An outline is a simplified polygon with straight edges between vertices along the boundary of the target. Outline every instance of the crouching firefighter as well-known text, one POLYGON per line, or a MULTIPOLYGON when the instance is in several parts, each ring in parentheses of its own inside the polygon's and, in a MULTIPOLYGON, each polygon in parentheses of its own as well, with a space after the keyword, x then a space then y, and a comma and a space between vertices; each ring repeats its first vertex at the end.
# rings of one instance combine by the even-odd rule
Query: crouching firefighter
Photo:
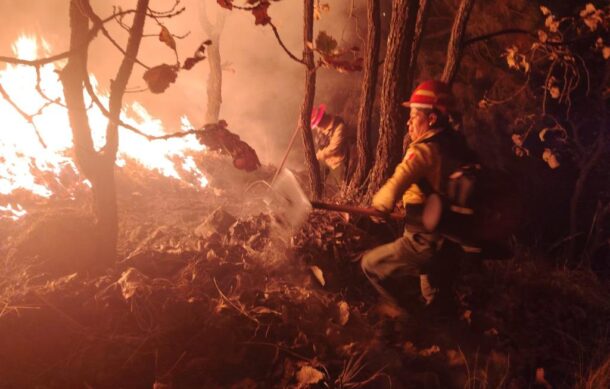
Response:
POLYGON ((346 180, 348 172, 350 156, 350 149, 354 139, 353 130, 345 124, 342 118, 336 115, 332 115, 326 111, 326 105, 321 104, 312 111, 311 121, 311 125, 315 138, 315 143, 317 148, 316 155, 320 168, 324 185, 326 191, 332 193, 340 189, 346 180))
MULTIPOLYGON (((402 160, 395 169, 394 173, 374 196, 372 200, 372 206, 379 211, 390 213, 394 208, 397 200, 401 198, 409 219, 421 214, 427 195, 433 192, 442 193, 446 190, 445 177, 473 156, 464 139, 451 125, 449 112, 452 107, 453 98, 449 86, 442 82, 433 80, 421 83, 414 91, 409 100, 401 104, 411 109, 407 123, 409 136, 411 141, 402 160)), ((441 247, 446 241, 438 232, 430 232, 409 224, 401 237, 393 242, 374 248, 363 256, 361 265, 366 276, 381 295, 397 305, 409 308, 436 305, 443 296, 447 297, 450 291, 443 288, 443 275, 454 272, 453 266, 458 265, 439 257, 441 247)))

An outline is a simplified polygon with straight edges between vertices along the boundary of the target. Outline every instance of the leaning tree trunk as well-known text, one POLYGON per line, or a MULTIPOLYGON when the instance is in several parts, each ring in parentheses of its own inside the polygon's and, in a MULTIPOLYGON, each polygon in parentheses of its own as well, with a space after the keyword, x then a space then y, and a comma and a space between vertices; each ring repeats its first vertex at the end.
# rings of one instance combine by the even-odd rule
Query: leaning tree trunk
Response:
POLYGON ((71 0, 70 5, 70 49, 72 54, 61 74, 61 79, 73 137, 77 165, 82 174, 91 182, 94 201, 94 209, 97 225, 100 261, 105 263, 115 260, 118 229, 118 224, 114 169, 118 144, 118 122, 126 86, 135 62, 142 36, 149 0, 139 0, 131 29, 125 56, 111 87, 109 103, 109 121, 106 131, 106 143, 101 151, 97 152, 94 147, 83 94, 84 83, 88 76, 87 67, 88 43, 87 39, 89 22, 87 15, 93 15, 89 2, 80 0, 71 0))
MULTIPOLYGON (((579 214, 581 199, 585 190, 586 184, 595 167, 599 165, 603 158, 607 153, 610 142, 610 138, 605 130, 608 129, 608 108, 604 96, 603 88, 610 80, 610 63, 606 62, 605 68, 599 84, 601 86, 595 90, 596 100, 600 102, 597 114, 600 125, 600 130, 589 150, 581 152, 581 156, 578 162, 578 176, 570 199, 569 220, 569 236, 574 237, 578 235, 581 226, 579 214)), ((577 253, 575 239, 571 238, 567 251, 568 258, 574 259, 577 253)), ((587 227, 591 230, 596 226, 591 225, 587 227)), ((590 223, 595 223, 595 220, 589 220, 590 223)), ((579 139, 578 143, 581 144, 582 140, 579 139)), ((577 136, 581 132, 577 132, 577 136)))
POLYGON ((201 21, 205 32, 209 35, 209 39, 212 41, 212 45, 208 46, 207 52, 210 71, 207 86, 207 106, 205 116, 205 123, 218 123, 222 101, 222 70, 220 48, 220 37, 224 27, 226 16, 226 12, 220 8, 217 12, 216 22, 213 26, 208 18, 206 2, 201 2, 201 21))
POLYGON ((87 76, 87 54, 88 45, 86 40, 89 22, 88 17, 83 13, 79 1, 72 0, 70 4, 70 26, 71 30, 70 43, 70 48, 73 52, 61 74, 66 104, 72 130, 76 161, 80 171, 92 184, 94 213, 96 220, 99 246, 100 264, 113 262, 117 236, 117 221, 116 198, 114 191, 113 165, 108 163, 108 158, 95 151, 87 114, 83 93, 84 80, 87 76))
MULTIPOLYGON (((575 184, 570 201, 569 222, 569 236, 572 237, 568 246, 568 258, 572 259, 576 257, 576 246, 574 237, 578 236, 582 220, 579 217, 579 205, 588 179, 593 169, 600 161, 606 148, 605 135, 605 131, 600 131, 597 137, 591 153, 587 153, 587 158, 581 161, 578 172, 578 177, 575 184)), ((591 229, 593 226, 589 226, 591 229)))
MULTIPOLYGON (((428 17, 428 13, 430 2, 429 0, 419 0, 419 7, 416 22, 409 66, 409 75, 406 83, 408 90, 412 90, 413 82, 415 78, 417 67, 417 61, 425 29, 426 22, 428 17)), ((404 154, 410 142, 409 137, 404 136, 402 150, 404 154)))
POLYGON ((417 61, 424 33, 427 20, 431 1, 429 0, 420 0, 416 21, 413 41, 412 45, 409 69, 409 75, 407 89, 411 90, 415 76, 415 72, 417 68, 417 61))
POLYGON ((455 16, 447 51, 447 59, 441 80, 451 85, 458 71, 463 49, 463 42, 466 28, 469 17, 474 4, 474 0, 462 0, 459 8, 455 16))
POLYGON ((375 94, 378 77, 380 42, 381 31, 380 14, 380 2, 377 0, 367 0, 367 31, 366 56, 363 71, 363 75, 356 131, 357 140, 356 157, 356 168, 351 182, 350 183, 349 191, 352 196, 359 196, 364 181, 371 167, 372 161, 370 139, 371 117, 375 98, 375 94))
POLYGON ((389 177, 393 168, 397 165, 400 160, 404 134, 406 117, 400 110, 400 103, 406 100, 408 91, 407 85, 411 60, 411 52, 418 9, 418 0, 393 0, 392 5, 392 13, 385 60, 381 91, 380 135, 376 153, 376 161, 370 176, 367 197, 371 197, 389 177))
POLYGON ((305 90, 304 100, 302 105, 298 124, 302 132, 306 162, 309 170, 311 192, 314 199, 320 199, 322 192, 322 184, 320 171, 315 152, 313 138, 310 121, 315 94, 316 78, 316 71, 313 50, 310 48, 313 41, 313 24, 314 18, 313 14, 314 6, 314 0, 304 0, 304 53, 303 58, 306 67, 305 90))

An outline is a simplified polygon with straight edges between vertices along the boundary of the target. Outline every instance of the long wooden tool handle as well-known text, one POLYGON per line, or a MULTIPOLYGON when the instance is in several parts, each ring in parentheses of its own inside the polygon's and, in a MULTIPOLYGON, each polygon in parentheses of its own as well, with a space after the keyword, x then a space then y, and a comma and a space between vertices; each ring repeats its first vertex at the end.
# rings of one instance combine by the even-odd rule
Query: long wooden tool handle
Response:
POLYGON ((405 218, 405 214, 398 212, 390 213, 390 214, 382 212, 374 208, 370 207, 369 208, 347 205, 334 204, 312 201, 311 204, 313 208, 318 209, 330 210, 331 211, 346 212, 352 214, 367 216, 371 216, 386 219, 391 218, 389 219, 400 220, 405 218))

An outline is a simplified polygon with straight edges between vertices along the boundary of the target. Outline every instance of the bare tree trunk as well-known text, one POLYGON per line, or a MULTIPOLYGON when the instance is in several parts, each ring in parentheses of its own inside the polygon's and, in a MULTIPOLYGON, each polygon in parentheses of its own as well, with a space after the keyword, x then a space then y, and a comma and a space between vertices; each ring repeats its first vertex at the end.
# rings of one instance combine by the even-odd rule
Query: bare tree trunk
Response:
MULTIPOLYGON (((409 76, 407 82, 407 90, 412 90, 417 68, 417 61, 421 44, 422 42, 430 4, 430 0, 420 0, 416 22, 412 47, 409 69, 409 76)), ((409 137, 404 136, 403 139, 402 152, 405 153, 410 141, 409 137)))
POLYGON ((222 70, 220 48, 220 37, 223 30, 227 14, 223 9, 217 10, 216 24, 212 25, 208 18, 206 2, 200 2, 201 6, 200 10, 201 14, 201 20, 204 30, 212 41, 212 45, 208 46, 207 50, 208 60, 210 71, 207 84, 207 106, 205 116, 205 123, 215 123, 219 120, 222 101, 222 70))
MULTIPOLYGON (((601 103, 599 107, 600 129, 591 151, 583 153, 580 159, 578 176, 571 198, 570 202, 569 237, 575 237, 579 231, 579 207, 586 183, 594 167, 598 165, 607 151, 609 138, 605 131, 608 127, 608 110, 603 96, 603 92, 600 91, 597 98, 601 103)), ((610 78, 610 64, 606 63, 605 70, 600 85, 607 85, 610 78)), ((568 249, 568 258, 574 258, 576 254, 576 249, 575 240, 571 239, 568 249)))
POLYGON ((88 44, 85 37, 88 30, 88 17, 82 13, 77 0, 72 0, 69 7, 70 21, 70 50, 76 50, 68 59, 67 64, 61 72, 61 77, 70 123, 72 130, 76 162, 81 172, 88 178, 95 175, 97 158, 89 125, 83 93, 83 81, 87 75, 87 66, 88 44))
POLYGON ((363 78, 361 91, 357 124, 357 146, 356 150, 357 162, 353 177, 350 183, 350 191, 352 196, 358 196, 362 185, 372 165, 372 153, 370 141, 371 116, 373 109, 376 88, 378 77, 381 28, 380 17, 380 2, 377 0, 367 0, 367 32, 366 55, 363 72, 363 78))
POLYGON ((305 149, 305 157, 309 172, 311 193, 314 199, 320 199, 322 192, 322 182, 318 163, 316 157, 310 121, 315 94, 316 80, 316 71, 313 52, 311 45, 313 41, 313 25, 314 19, 313 15, 314 5, 314 0, 304 0, 304 61, 306 66, 305 93, 298 124, 302 132, 305 149))
POLYGON ((112 83, 109 104, 109 121, 106 131, 106 143, 101 151, 97 152, 94 147, 83 94, 84 81, 88 77, 87 66, 88 45, 86 40, 89 22, 87 14, 92 15, 90 5, 87 1, 71 0, 70 5, 70 48, 73 52, 61 74, 62 81, 69 119, 73 134, 76 161, 83 175, 91 182, 94 199, 94 213, 96 218, 100 244, 99 251, 101 261, 114 261, 118 231, 118 225, 114 169, 118 144, 118 122, 122 104, 122 99, 132 70, 142 37, 149 0, 139 0, 127 45, 126 54, 112 83))
POLYGON ((417 60, 423 37, 426 23, 428 15, 428 11, 430 7, 430 0, 419 0, 419 7, 415 27, 414 36, 411 53, 410 63, 409 67, 410 75, 409 74, 407 89, 410 90, 412 89, 412 85, 415 77, 415 72, 417 68, 417 60))
POLYGON ((459 8, 455 16, 447 51, 447 59, 441 80, 451 85, 458 71, 463 49, 463 42, 466 28, 469 17, 474 4, 474 0, 462 0, 459 8))
POLYGON ((387 50, 384 63, 384 71, 381 90, 381 110, 380 135, 377 147, 375 164, 371 173, 367 197, 371 197, 389 177, 392 170, 400 161, 403 135, 405 131, 404 125, 406 117, 400 110, 400 103, 406 100, 408 90, 407 85, 411 61, 412 45, 419 4, 418 0, 393 0, 392 5, 392 13, 388 38, 387 50))

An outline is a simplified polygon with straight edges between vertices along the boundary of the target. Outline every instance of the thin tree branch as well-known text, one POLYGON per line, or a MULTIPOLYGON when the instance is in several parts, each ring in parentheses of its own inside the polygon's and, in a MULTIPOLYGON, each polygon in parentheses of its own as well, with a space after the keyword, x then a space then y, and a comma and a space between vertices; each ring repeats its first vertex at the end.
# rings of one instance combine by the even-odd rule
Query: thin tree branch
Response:
MULTIPOLYGON (((466 47, 472 44, 491 39, 499 36, 513 34, 524 34, 537 39, 537 35, 530 31, 522 29, 514 28, 509 28, 486 34, 470 38, 464 41, 463 46, 466 47)), ((548 41, 544 43, 551 46, 563 46, 581 42, 584 41, 596 39, 596 35, 591 34, 584 36, 578 38, 567 41, 548 41)))
POLYGON ((185 11, 186 7, 182 6, 179 10, 178 7, 180 4, 181 0, 175 0, 173 7, 166 11, 156 11, 149 8, 148 10, 151 14, 156 16, 157 17, 173 17, 178 15, 185 11))
POLYGON ((145 21, 147 16, 146 11, 148 8, 149 0, 138 0, 136 8, 136 12, 131 29, 124 57, 115 78, 111 84, 111 90, 109 102, 109 112, 111 121, 109 121, 106 131, 106 144, 103 150, 107 152, 108 157, 114 160, 118 147, 118 126, 116 122, 119 120, 122 107, 122 102, 126 87, 134 66, 139 49, 142 38, 145 21))
MULTIPOLYGON (((122 53, 124 57, 128 57, 128 50, 123 49, 119 43, 112 37, 108 31, 104 26, 103 20, 98 16, 92 8, 89 2, 84 2, 83 7, 86 14, 92 22, 94 27, 98 27, 102 32, 102 33, 111 43, 116 48, 122 53)), ((134 61, 149 71, 150 67, 141 62, 137 58, 133 58, 134 61)), ((138 14, 136 9, 136 18, 138 14)), ((149 16, 154 17, 155 16, 149 16)))
POLYGON ((33 117, 21 109, 12 99, 8 94, 2 85, 1 83, 0 86, 0 93, 5 100, 29 123, 33 123, 33 117))
POLYGON ((166 140, 172 138, 178 138, 199 133, 203 130, 197 130, 193 129, 186 131, 179 131, 164 135, 152 135, 148 134, 134 126, 122 121, 120 118, 112 119, 109 111, 103 104, 93 89, 92 85, 89 78, 85 78, 84 83, 85 88, 93 103, 109 121, 151 141, 154 140, 166 140))
POLYGON ((532 37, 536 37, 536 35, 529 31, 523 29, 513 28, 505 29, 491 33, 486 34, 467 39, 463 43, 463 47, 466 47, 470 45, 478 42, 487 40, 499 36, 513 34, 524 34, 528 35, 532 37))
MULTIPOLYGON (((290 51, 284 43, 280 36, 276 26, 270 20, 268 23, 271 27, 278 42, 283 49, 288 55, 291 59, 304 65, 306 65, 304 59, 300 59, 290 51)), ((241 10, 251 11, 255 9, 260 5, 260 0, 259 2, 250 6, 240 6, 232 5, 232 9, 233 8, 241 10)))
POLYGON ((129 130, 150 140, 152 136, 147 134, 135 127, 120 120, 120 118, 115 119, 111 117, 109 110, 102 103, 93 89, 89 77, 85 77, 84 84, 86 90, 92 101, 107 119, 114 124, 119 125, 129 130))
POLYGON ((52 104, 56 104, 65 108, 66 108, 65 104, 61 103, 61 102, 60 98, 58 98, 52 99, 46 95, 42 89, 41 84, 42 81, 40 71, 40 66, 36 66, 38 67, 35 67, 37 79, 35 90, 39 93, 39 95, 49 103, 52 104))
POLYGON ((96 37, 102 25, 114 20, 115 17, 127 15, 135 12, 135 10, 129 10, 117 12, 105 19, 101 20, 101 25, 96 25, 88 32, 86 40, 80 45, 68 51, 57 54, 49 57, 36 59, 37 60, 26 60, 18 58, 6 56, 0 56, 0 62, 38 67, 68 58, 77 52, 87 48, 88 44, 96 37))
POLYGON ((36 113, 32 115, 28 114, 19 107, 12 99, 8 94, 2 85, 0 83, 0 95, 23 117, 33 128, 36 134, 39 141, 44 148, 47 148, 47 146, 40 134, 37 127, 34 122, 34 117, 41 115, 43 110, 50 104, 48 103, 43 105, 36 113))
POLYGON ((269 22, 270 27, 271 26, 275 36, 277 40, 280 45, 289 56, 293 60, 302 64, 305 65, 305 61, 295 56, 286 46, 280 36, 276 26, 271 22, 269 22))

